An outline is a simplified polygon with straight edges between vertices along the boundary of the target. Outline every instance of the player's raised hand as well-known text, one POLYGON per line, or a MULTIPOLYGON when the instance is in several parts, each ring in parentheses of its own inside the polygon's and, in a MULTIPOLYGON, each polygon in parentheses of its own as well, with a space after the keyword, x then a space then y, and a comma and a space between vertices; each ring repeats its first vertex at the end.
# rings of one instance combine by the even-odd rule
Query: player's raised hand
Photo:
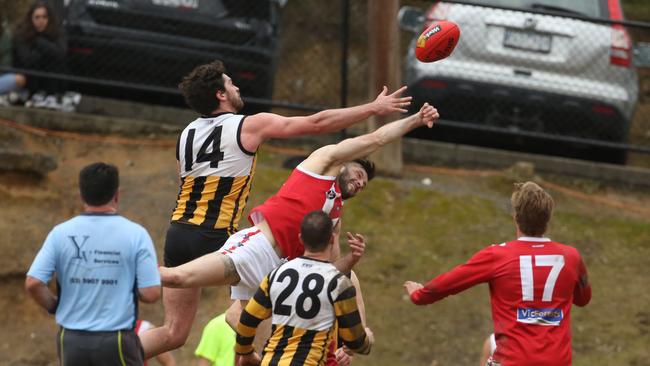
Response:
POLYGON ((439 117, 437 109, 425 102, 418 113, 418 115, 421 124, 431 128, 435 122, 439 117))
POLYGON ((405 86, 403 86, 399 89, 391 94, 388 94, 388 89, 385 85, 382 91, 377 97, 374 102, 377 108, 376 113, 378 115, 384 115, 396 112, 404 113, 408 112, 406 108, 411 104, 412 96, 405 97, 401 97, 401 94, 408 88, 405 86))
POLYGON ((409 296, 414 292, 424 287, 422 284, 416 282, 410 281, 406 281, 404 284, 404 286, 409 296))
POLYGON ((365 251, 366 242, 364 236, 360 234, 353 234, 347 231, 346 236, 347 234, 348 243, 350 247, 352 256, 354 260, 354 263, 358 262, 363 255, 365 251))

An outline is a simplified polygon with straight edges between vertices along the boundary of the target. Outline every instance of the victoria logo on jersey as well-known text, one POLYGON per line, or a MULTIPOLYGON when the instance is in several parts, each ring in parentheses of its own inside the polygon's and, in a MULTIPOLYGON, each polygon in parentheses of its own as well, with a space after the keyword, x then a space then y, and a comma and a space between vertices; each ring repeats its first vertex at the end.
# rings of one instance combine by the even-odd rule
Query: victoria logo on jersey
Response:
POLYGON ((517 321, 522 323, 542 325, 551 326, 559 326, 563 318, 563 313, 562 309, 554 308, 544 308, 540 309, 530 308, 517 308, 517 321))

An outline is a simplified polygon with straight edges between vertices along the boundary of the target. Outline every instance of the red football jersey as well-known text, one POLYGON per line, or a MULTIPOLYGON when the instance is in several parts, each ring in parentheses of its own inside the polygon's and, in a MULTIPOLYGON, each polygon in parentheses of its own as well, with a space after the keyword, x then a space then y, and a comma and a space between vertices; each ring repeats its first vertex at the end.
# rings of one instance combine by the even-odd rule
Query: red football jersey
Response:
POLYGON ((263 204, 253 208, 249 216, 249 221, 253 224, 260 222, 262 218, 267 222, 277 243, 289 260, 296 258, 304 253, 304 248, 299 239, 300 227, 303 217, 309 212, 320 209, 327 213, 336 225, 342 213, 343 200, 335 177, 319 175, 308 171, 300 166, 298 166, 279 190, 277 194, 266 200, 263 204))
POLYGON ((457 293, 482 282, 489 282, 495 338, 497 346, 493 359, 505 366, 571 365, 571 341, 570 312, 572 304, 583 306, 591 300, 591 289, 587 282, 586 268, 577 249, 543 238, 523 237, 514 241, 488 247, 478 252, 466 263, 435 278, 410 296, 415 304, 433 303, 449 295, 457 293))

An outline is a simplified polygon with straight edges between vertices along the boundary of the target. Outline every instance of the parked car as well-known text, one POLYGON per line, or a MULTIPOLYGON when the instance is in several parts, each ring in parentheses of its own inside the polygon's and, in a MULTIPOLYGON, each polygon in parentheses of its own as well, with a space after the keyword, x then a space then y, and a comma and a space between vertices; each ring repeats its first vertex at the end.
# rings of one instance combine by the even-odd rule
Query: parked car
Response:
MULTIPOLYGON (((239 88, 244 99, 249 98, 271 99, 278 47, 279 7, 282 1, 266 0, 70 0, 66 6, 65 26, 69 42, 69 69, 74 76, 86 77, 107 81, 110 85, 118 87, 128 85, 159 93, 174 93, 181 77, 198 65, 217 59, 224 61, 230 75, 239 88)), ((98 88, 91 85, 91 91, 98 88)))
MULTIPOLYGON (((632 62, 633 45, 629 34, 623 26, 586 20, 590 18, 622 21, 623 17, 619 0, 530 0, 471 0, 464 4, 434 2, 426 12, 406 6, 400 10, 400 25, 404 28, 415 32, 414 42, 421 31, 435 20, 448 20, 457 23, 461 31, 460 40, 454 52, 447 60, 431 63, 418 62, 414 56, 414 43, 410 46, 406 61, 405 80, 414 99, 413 107, 427 100, 437 107, 444 119, 472 124, 481 128, 479 132, 452 133, 457 140, 475 142, 486 135, 495 136, 505 147, 536 150, 535 143, 542 150, 552 144, 575 147, 590 146, 587 140, 623 143, 627 141, 639 91, 637 72, 632 62), (553 139, 549 135, 563 137, 553 139)), ((605 161, 625 162, 625 150, 616 149, 605 156, 605 161)), ((420 130, 413 133, 419 137, 429 138, 438 133, 420 130)), ((555 152, 566 153, 565 148, 555 152)))

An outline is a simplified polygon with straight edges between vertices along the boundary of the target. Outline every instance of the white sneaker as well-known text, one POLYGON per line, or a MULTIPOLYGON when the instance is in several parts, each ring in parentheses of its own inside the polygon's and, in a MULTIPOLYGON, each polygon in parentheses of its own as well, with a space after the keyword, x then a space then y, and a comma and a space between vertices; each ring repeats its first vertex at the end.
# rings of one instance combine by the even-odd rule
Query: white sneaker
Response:
POLYGON ((47 95, 43 92, 37 92, 32 95, 25 103, 25 107, 29 107, 27 108, 34 107, 43 107, 44 102, 47 95))
POLYGON ((4 94, 0 95, 0 107, 7 107, 11 105, 8 94, 4 94))
POLYGON ((13 91, 8 94, 9 102, 13 105, 24 105, 29 99, 29 93, 28 91, 23 89, 18 91, 13 91))
POLYGON ((56 110, 61 110, 62 108, 62 103, 60 103, 56 95, 48 95, 45 99, 42 106, 44 108, 56 110))
POLYGON ((73 105, 78 106, 80 103, 82 96, 79 92, 68 91, 63 94, 63 100, 64 100, 68 99, 73 105))
POLYGON ((65 92, 62 98, 62 110, 68 112, 75 112, 77 107, 79 104, 81 100, 81 94, 74 92, 65 92))

